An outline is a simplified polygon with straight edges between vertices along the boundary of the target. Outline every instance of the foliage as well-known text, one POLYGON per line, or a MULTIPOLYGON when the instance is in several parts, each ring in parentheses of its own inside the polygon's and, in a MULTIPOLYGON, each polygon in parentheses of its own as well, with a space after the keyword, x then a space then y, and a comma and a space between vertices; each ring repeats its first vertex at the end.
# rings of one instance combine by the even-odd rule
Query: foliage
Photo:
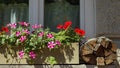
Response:
MULTIPOLYGON (((30 24, 26 22, 11 23, 6 25, 6 26, 1 29, 0 36, 0 46, 2 46, 6 45, 10 47, 18 47, 18 49, 20 49, 18 53, 18 58, 22 59, 23 57, 27 57, 25 58, 33 60, 39 56, 39 52, 44 48, 46 48, 50 50, 51 51, 53 49, 62 47, 63 45, 67 45, 66 46, 73 42, 79 42, 81 38, 83 38, 85 33, 84 31, 78 28, 73 29, 71 28, 72 22, 70 21, 68 21, 63 24, 64 25, 59 24, 57 27, 58 30, 59 28, 59 32, 53 32, 49 31, 48 27, 47 29, 43 29, 43 26, 38 24, 33 24, 35 25, 30 26, 30 24), (32 28, 33 31, 30 30, 32 26, 32 28), (22 48, 19 48, 20 47, 22 48)), ((55 58, 51 56, 49 58, 49 55, 46 59, 48 62, 49 63, 52 65, 58 63, 55 60, 55 58)))

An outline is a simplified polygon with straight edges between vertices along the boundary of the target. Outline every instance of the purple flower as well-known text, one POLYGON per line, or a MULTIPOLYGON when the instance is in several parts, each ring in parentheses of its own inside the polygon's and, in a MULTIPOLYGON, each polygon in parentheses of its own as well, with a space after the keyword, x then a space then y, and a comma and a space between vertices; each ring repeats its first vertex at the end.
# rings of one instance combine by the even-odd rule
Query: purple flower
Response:
POLYGON ((29 53, 30 58, 35 59, 36 58, 36 54, 32 51, 30 52, 29 53))
POLYGON ((36 24, 32 25, 32 27, 33 29, 42 28, 42 26, 37 24, 36 24))
POLYGON ((37 35, 40 37, 42 37, 44 34, 44 32, 41 32, 37 35))
POLYGON ((52 42, 48 42, 48 48, 52 49, 53 48, 54 48, 56 44, 55 45, 54 41, 50 41, 52 42))
POLYGON ((54 38, 53 34, 49 33, 47 34, 47 38, 54 38))
POLYGON ((22 42, 24 42, 26 40, 26 36, 21 36, 19 40, 22 42))
POLYGON ((58 39, 55 43, 57 44, 55 45, 61 46, 61 44, 59 40, 58 39))
POLYGON ((25 22, 20 22, 18 23, 22 26, 27 26, 25 27, 29 26, 29 23, 25 22))
POLYGON ((18 52, 19 58, 23 58, 23 57, 25 53, 23 51, 19 51, 21 52, 18 52))
POLYGON ((9 27, 10 25, 10 27, 15 29, 17 24, 15 23, 11 23, 6 25, 9 27))
POLYGON ((19 31, 17 31, 16 34, 17 38, 20 34, 21 36, 21 32, 19 31))
POLYGON ((23 29, 22 31, 27 34, 30 34, 30 31, 27 29, 23 29))

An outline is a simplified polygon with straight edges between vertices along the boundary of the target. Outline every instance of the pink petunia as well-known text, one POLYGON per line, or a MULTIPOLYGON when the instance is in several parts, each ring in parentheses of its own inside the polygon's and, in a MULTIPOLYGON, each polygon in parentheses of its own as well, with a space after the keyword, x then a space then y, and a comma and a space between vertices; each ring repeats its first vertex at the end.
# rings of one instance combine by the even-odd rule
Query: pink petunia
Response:
POLYGON ((37 35, 40 37, 42 37, 44 34, 44 32, 41 32, 37 35))
POLYGON ((24 42, 26 40, 26 36, 21 36, 19 40, 22 42, 24 42))
POLYGON ((55 45, 54 41, 50 41, 52 42, 48 42, 48 48, 52 49, 53 48, 54 48, 56 44, 55 45))
POLYGON ((24 54, 25 54, 24 51, 20 51, 19 53, 18 51, 19 58, 23 58, 24 54))
POLYGON ((56 45, 61 46, 61 44, 59 40, 55 41, 56 45))
POLYGON ((47 38, 54 38, 53 34, 49 33, 47 34, 47 38))
POLYGON ((11 23, 6 25, 9 27, 10 25, 10 27, 15 29, 17 24, 15 23, 11 23))
POLYGON ((32 27, 33 29, 42 28, 42 26, 37 24, 36 24, 32 25, 32 27))
POLYGON ((27 34, 30 34, 30 31, 27 29, 23 29, 22 31, 27 34))
POLYGON ((21 32, 19 31, 17 31, 16 34, 17 37, 21 35, 21 32))
POLYGON ((18 23, 22 26, 26 26, 26 27, 30 25, 29 23, 25 22, 20 22, 18 23))
POLYGON ((36 58, 36 54, 32 51, 30 52, 29 53, 30 58, 35 59, 36 58))

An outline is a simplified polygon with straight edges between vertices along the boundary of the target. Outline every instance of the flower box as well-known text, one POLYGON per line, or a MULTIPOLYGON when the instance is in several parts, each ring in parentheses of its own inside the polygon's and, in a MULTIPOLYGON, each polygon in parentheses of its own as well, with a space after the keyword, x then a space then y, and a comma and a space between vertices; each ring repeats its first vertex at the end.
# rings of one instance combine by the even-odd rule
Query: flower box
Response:
POLYGON ((53 32, 48 29, 43 29, 43 26, 39 25, 40 24, 35 24, 31 26, 30 25, 29 23, 25 22, 11 23, 1 29, 0 36, 0 47, 1 45, 0 54, 1 60, 0 64, 52 64, 50 65, 59 64, 78 64, 79 62, 79 45, 76 43, 75 45, 75 42, 78 42, 84 37, 85 32, 82 30, 78 28, 72 29, 71 24, 72 26, 72 22, 70 21, 68 21, 64 23, 64 25, 59 24, 57 27, 57 28, 59 32, 53 32), (30 31, 30 28, 34 29, 32 30, 34 31, 30 31))
POLYGON ((14 47, 11 49, 4 47, 6 46, 0 47, 0 64, 47 64, 45 61, 46 57, 49 56, 54 56, 55 57, 57 62, 59 62, 56 64, 79 64, 79 47, 78 43, 71 43, 73 44, 67 47, 68 48, 58 49, 54 49, 53 51, 49 51, 49 49, 47 48, 45 48, 42 50, 41 51, 39 54, 40 54, 39 57, 34 59, 33 61, 34 63, 31 62, 31 60, 28 60, 24 58, 21 59, 17 57, 19 55, 17 54, 19 50, 18 47, 14 47))

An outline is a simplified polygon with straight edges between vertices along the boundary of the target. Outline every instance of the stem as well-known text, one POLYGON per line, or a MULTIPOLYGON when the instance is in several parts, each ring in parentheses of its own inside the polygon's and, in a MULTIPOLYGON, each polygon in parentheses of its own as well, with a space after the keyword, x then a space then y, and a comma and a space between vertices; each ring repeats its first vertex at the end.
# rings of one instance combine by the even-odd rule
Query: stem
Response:
POLYGON ((69 26, 65 29, 66 30, 61 33, 62 35, 66 33, 70 26, 69 26))

